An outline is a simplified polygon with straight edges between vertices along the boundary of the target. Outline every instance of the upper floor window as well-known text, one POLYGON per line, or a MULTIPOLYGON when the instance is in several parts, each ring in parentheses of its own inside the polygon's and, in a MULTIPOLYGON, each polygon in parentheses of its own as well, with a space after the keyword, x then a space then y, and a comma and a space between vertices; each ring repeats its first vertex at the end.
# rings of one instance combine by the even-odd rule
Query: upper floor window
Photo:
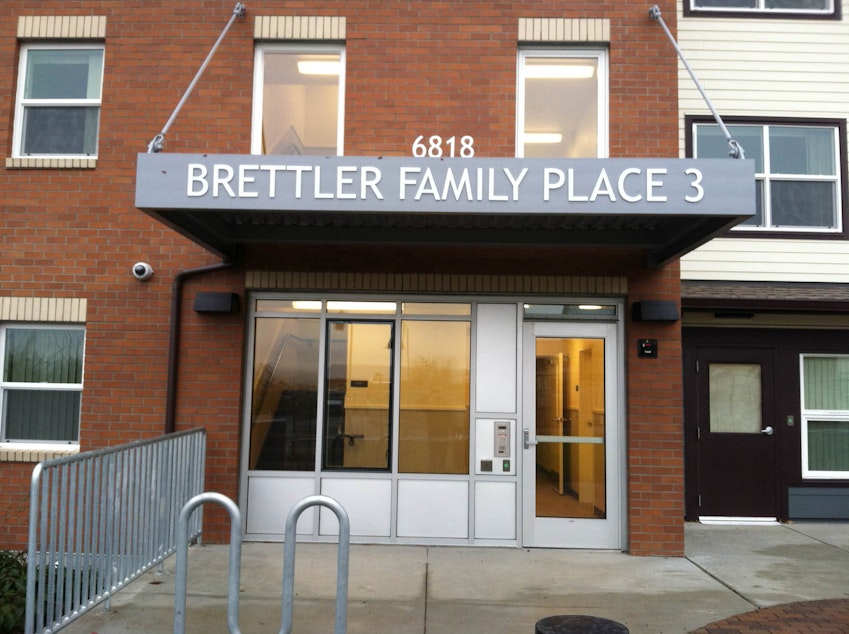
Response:
POLYGON ((20 157, 96 157, 97 151, 104 58, 104 47, 100 45, 61 45, 33 44, 23 46, 21 52, 13 147, 13 155, 20 157))
POLYGON ((343 155, 344 87, 345 57, 343 48, 338 46, 264 45, 256 48, 254 91, 254 111, 252 141, 252 154, 310 155, 343 155))
MULTIPOLYGON (((840 150, 841 126, 836 124, 759 123, 731 124, 727 126, 732 137, 742 145, 746 158, 755 160, 756 184, 756 216, 739 225, 734 230, 762 230, 788 232, 841 232, 843 228, 842 181, 844 177, 840 150)), ((728 146, 725 136, 715 123, 694 123, 692 132, 693 156, 700 158, 720 158, 728 156, 728 146)))
POLYGON ((691 13, 714 13, 719 12, 765 14, 797 14, 823 16, 835 16, 834 0, 689 0, 686 4, 691 13))
POLYGON ((12 325, 0 328, 0 358, 3 364, 0 379, 0 442, 14 442, 18 441, 76 443, 79 437, 80 404, 83 374, 84 329, 80 327, 54 327, 30 325, 12 325))
POLYGON ((517 134, 517 153, 519 157, 538 158, 605 158, 608 150, 607 75, 607 54, 605 49, 578 49, 566 51, 541 49, 521 51, 519 55, 518 73, 517 134))

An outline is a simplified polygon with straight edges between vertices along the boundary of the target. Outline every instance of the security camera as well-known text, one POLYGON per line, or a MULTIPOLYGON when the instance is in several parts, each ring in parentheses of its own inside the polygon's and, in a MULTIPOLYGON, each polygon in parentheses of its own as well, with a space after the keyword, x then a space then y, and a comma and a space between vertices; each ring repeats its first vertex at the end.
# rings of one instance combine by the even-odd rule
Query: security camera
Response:
POLYGON ((151 278, 154 273, 154 271, 151 265, 145 262, 138 262, 132 266, 132 273, 135 278, 140 281, 145 281, 151 278))

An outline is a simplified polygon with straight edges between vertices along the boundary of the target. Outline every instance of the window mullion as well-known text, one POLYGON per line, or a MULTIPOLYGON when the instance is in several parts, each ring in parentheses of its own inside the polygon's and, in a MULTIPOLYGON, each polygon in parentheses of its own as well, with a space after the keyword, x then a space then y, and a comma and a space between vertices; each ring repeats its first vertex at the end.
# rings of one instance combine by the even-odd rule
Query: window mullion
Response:
POLYGON ((764 125, 762 130, 763 150, 762 162, 763 160, 764 185, 762 198, 763 208, 763 228, 768 229, 773 228, 772 215, 771 190, 771 180, 772 176, 771 171, 769 125, 764 125))

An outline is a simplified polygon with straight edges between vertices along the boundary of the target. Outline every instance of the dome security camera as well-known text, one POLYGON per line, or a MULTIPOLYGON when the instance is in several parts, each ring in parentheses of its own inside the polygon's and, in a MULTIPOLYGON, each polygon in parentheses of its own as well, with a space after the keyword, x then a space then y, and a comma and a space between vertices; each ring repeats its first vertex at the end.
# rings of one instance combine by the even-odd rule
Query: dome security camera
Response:
POLYGON ((132 273, 135 278, 140 281, 145 281, 151 278, 154 273, 154 271, 151 265, 145 262, 138 262, 132 266, 132 273))

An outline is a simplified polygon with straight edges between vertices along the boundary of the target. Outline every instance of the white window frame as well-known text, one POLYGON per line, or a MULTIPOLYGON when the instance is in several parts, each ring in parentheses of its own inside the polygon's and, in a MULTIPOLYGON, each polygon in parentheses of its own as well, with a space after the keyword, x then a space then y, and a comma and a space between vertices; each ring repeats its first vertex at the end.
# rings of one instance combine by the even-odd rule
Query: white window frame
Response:
MULTIPOLYGON (((842 176, 840 127, 832 124, 818 125, 812 122, 808 123, 760 122, 752 122, 728 123, 732 138, 734 126, 756 127, 761 129, 763 144, 763 166, 764 170, 755 174, 756 181, 762 183, 763 226, 745 225, 741 224, 732 228, 732 232, 763 232, 837 234, 843 233, 842 176), (787 174, 774 173, 770 172, 770 127, 790 127, 831 129, 833 137, 835 175, 821 175, 787 174), (778 181, 808 182, 829 182, 834 184, 835 227, 816 226, 778 225, 772 224, 770 183, 778 181)), ((692 138, 693 156, 699 159, 697 127, 702 126, 718 128, 716 123, 700 121, 692 123, 692 138)))
POLYGON ((818 16, 825 15, 829 16, 835 14, 834 0, 828 0, 828 6, 824 9, 786 8, 788 9, 766 8, 766 0, 755 0, 756 6, 752 8, 744 7, 705 7, 697 6, 696 0, 689 0, 689 10, 694 13, 737 13, 760 14, 771 14, 814 15, 818 16))
POLYGON ((802 478, 808 480, 820 480, 849 479, 849 471, 815 471, 810 469, 808 451, 808 429, 809 421, 842 422, 849 426, 849 410, 815 410, 806 408, 804 390, 805 386, 804 363, 806 357, 824 358, 822 357, 842 358, 849 357, 849 355, 835 354, 800 354, 800 395, 801 417, 801 452, 802 478))
POLYGON ((82 377, 85 372, 85 326, 69 324, 48 325, 24 322, 14 322, 0 325, 0 450, 11 448, 33 447, 42 450, 66 450, 70 447, 78 447, 80 434, 79 425, 81 416, 78 412, 77 421, 77 439, 73 441, 59 440, 6 440, 6 404, 5 397, 7 390, 71 391, 82 392, 84 383, 27 383, 6 381, 5 377, 6 331, 12 329, 41 330, 83 331, 83 362, 82 377))
POLYGON ((267 43, 255 45, 255 49, 252 108, 251 155, 262 155, 262 131, 263 111, 264 57, 266 52, 276 52, 316 54, 338 54, 340 58, 340 69, 338 89, 337 151, 336 156, 344 156, 345 87, 346 83, 346 49, 344 45, 323 44, 304 44, 267 43))
POLYGON ((61 159, 76 158, 96 159, 99 151, 99 133, 102 111, 102 102, 105 65, 105 45, 96 43, 74 44, 70 43, 56 44, 35 43, 21 45, 15 113, 13 131, 13 141, 12 156, 16 158, 57 158, 61 159), (103 51, 100 78, 99 95, 97 99, 58 99, 52 100, 24 98, 27 75, 28 56, 30 51, 39 50, 93 50, 98 49, 103 51), (41 154, 35 155, 22 153, 22 147, 24 139, 24 115, 26 107, 49 106, 57 107, 98 107, 98 128, 94 154, 41 154))
POLYGON ((599 86, 597 107, 599 112, 598 131, 597 158, 607 158, 609 151, 609 105, 608 52, 606 48, 529 48, 521 48, 518 53, 517 64, 517 86, 516 93, 517 97, 516 112, 517 117, 515 145, 517 158, 524 158, 525 100, 525 60, 533 58, 593 59, 597 60, 598 75, 597 79, 599 86))

